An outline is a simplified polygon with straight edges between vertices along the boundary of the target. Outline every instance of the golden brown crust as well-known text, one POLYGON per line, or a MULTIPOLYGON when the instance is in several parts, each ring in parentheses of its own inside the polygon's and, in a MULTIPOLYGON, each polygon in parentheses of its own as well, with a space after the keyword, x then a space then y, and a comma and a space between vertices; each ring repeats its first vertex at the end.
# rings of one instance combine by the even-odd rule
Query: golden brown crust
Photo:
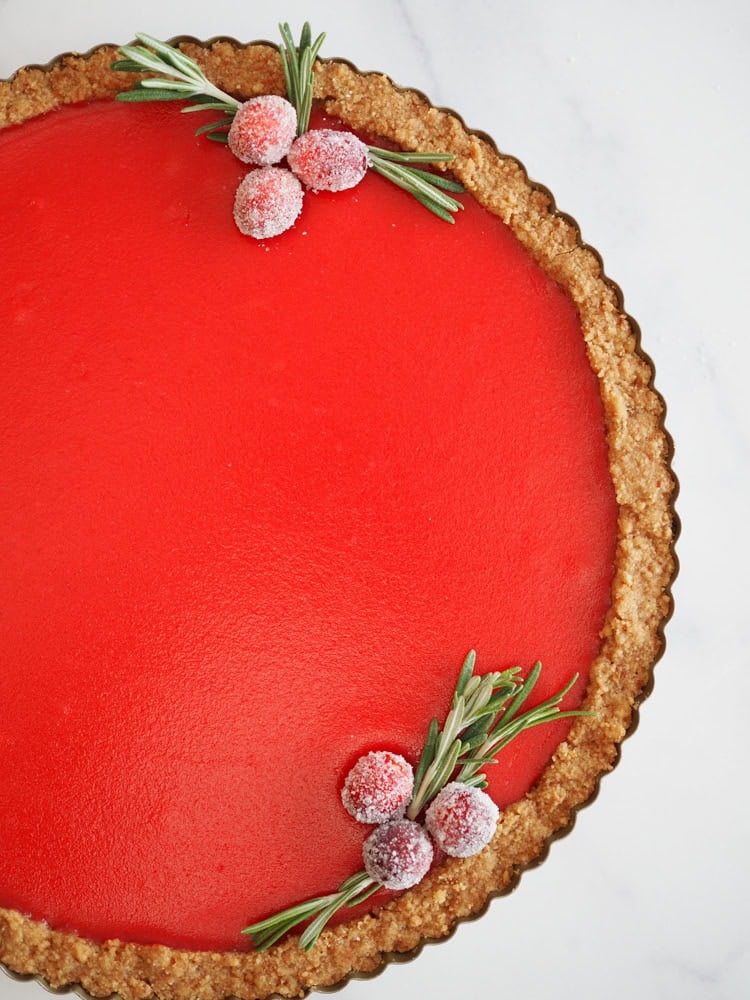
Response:
MULTIPOLYGON (((450 168, 481 203, 505 221, 528 250, 576 302, 592 366, 599 377, 609 439, 611 473, 619 505, 619 534, 612 602, 585 700, 595 717, 577 719, 537 785, 522 800, 506 810, 492 844, 473 859, 446 862, 416 887, 373 914, 325 932, 311 953, 304 953, 292 938, 261 954, 187 952, 115 941, 97 944, 55 931, 14 911, 0 909, 0 961, 20 975, 37 975, 54 987, 77 984, 97 998, 117 993, 125 1000, 222 1000, 229 996, 251 1000, 275 994, 292 997, 376 969, 393 953, 404 953, 450 933, 457 921, 484 909, 488 898, 513 886, 523 868, 543 858, 551 839, 570 824, 575 810, 592 798, 601 776, 613 766, 638 704, 650 686, 652 668, 662 649, 662 627, 672 607, 669 590, 674 574, 674 481, 670 469, 670 443, 663 426, 663 403, 652 387, 652 366, 639 349, 637 327, 622 311, 619 292, 604 276, 598 254, 582 244, 576 224, 556 211, 550 194, 529 181, 518 161, 500 154, 489 138, 469 131, 455 113, 433 108, 418 92, 401 90, 384 76, 360 73, 346 63, 327 60, 316 67, 316 97, 352 127, 376 133, 406 148, 440 148, 456 154, 450 168)), ((66 56, 46 68, 23 69, 9 82, 0 82, 0 129, 69 102, 111 95, 133 81, 109 70, 115 49, 105 46, 85 56, 66 56)), ((220 39, 206 48, 195 42, 182 43, 221 87, 242 96, 283 90, 283 76, 276 48, 265 43, 246 46, 220 39)))

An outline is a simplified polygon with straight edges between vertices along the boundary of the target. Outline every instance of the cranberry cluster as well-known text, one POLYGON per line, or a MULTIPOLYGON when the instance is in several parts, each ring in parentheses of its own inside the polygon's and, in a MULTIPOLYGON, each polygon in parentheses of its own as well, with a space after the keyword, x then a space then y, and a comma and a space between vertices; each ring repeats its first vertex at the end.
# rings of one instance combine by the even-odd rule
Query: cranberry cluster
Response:
POLYGON ((368 147, 351 133, 327 129, 310 130, 297 137, 297 112, 289 101, 277 95, 263 95, 244 102, 236 112, 228 133, 228 146, 242 162, 256 166, 241 182, 236 193, 234 207, 235 222, 242 233, 260 240, 276 236, 291 227, 301 212, 305 187, 317 191, 341 191, 355 186, 363 179, 368 167, 368 147), (287 167, 275 166, 286 158, 287 167))
POLYGON ((363 855, 365 869, 370 876, 391 890, 403 890, 416 885, 428 872, 432 863, 435 845, 446 854, 455 857, 468 857, 479 852, 492 838, 499 816, 499 809, 485 792, 460 782, 451 782, 440 791, 426 810, 423 825, 404 816, 414 791, 414 775, 411 765, 400 755, 386 751, 373 751, 360 758, 348 773, 341 794, 344 807, 359 822, 378 825, 364 842, 363 855))

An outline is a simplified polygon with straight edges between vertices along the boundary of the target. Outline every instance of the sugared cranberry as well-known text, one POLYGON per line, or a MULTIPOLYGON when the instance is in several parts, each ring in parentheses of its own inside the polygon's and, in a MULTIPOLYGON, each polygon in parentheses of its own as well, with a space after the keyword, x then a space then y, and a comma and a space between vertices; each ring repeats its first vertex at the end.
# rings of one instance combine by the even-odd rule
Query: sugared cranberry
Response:
POLYGON ((259 165, 269 165, 279 162, 289 151, 297 130, 297 115, 294 106, 284 98, 274 95, 263 95, 249 100, 241 105, 235 114, 228 133, 228 146, 242 162, 259 165))
POLYGON ((452 782, 445 786, 438 794, 428 808, 425 817, 425 823, 436 844, 448 855, 456 857, 469 857, 479 852, 492 839, 499 816, 498 807, 484 791, 459 782, 452 782))
POLYGON ((301 184, 291 172, 282 168, 268 166, 251 171, 241 182, 235 195, 234 210, 235 222, 242 233, 258 239, 270 238, 283 232, 291 227, 300 213, 303 199, 303 190, 301 184))
POLYGON ((352 133, 326 129, 308 131, 294 141, 288 154, 287 161, 290 167, 305 185, 315 191, 342 191, 356 186, 365 175, 368 165, 368 147, 352 133))
POLYGON ((370 877, 382 883, 387 889, 403 890, 418 884, 429 870, 433 856, 433 847, 428 835, 421 825, 406 819, 400 819, 377 826, 365 842, 363 850, 364 866, 370 877))
POLYGON ((341 794, 344 807, 358 822, 378 824, 402 816, 412 796, 414 781, 413 768, 403 757, 389 751, 372 751, 359 759, 348 773, 341 794))

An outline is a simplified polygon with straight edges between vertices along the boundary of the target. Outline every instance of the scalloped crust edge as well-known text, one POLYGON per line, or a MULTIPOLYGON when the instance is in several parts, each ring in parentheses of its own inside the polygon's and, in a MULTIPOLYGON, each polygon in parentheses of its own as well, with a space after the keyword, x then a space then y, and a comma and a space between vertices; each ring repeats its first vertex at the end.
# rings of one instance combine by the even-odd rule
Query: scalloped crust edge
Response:
MULTIPOLYGON (((57 931, 18 912, 0 908, 0 966, 16 979, 35 979, 52 992, 71 990, 82 998, 118 996, 125 1000, 261 1000, 270 996, 291 997, 342 986, 349 978, 373 975, 386 963, 416 956, 425 943, 447 938, 461 921, 483 914, 492 899, 515 888, 522 872, 544 860, 553 841, 571 830, 577 811, 595 797, 602 776, 616 764, 623 739, 635 728, 640 703, 652 691, 654 666, 664 650, 663 629, 672 612, 671 587, 678 569, 674 546, 680 529, 674 506, 678 485, 671 469, 673 445, 664 425, 665 405, 653 386, 653 364, 641 348, 638 325, 624 312, 621 290, 604 275, 600 255, 582 241, 576 222, 557 210, 550 192, 530 180, 519 160, 501 153, 488 135, 468 128, 456 112, 433 106, 421 92, 400 88, 383 74, 359 72, 349 61, 330 59, 316 63, 315 94, 328 111, 354 128, 385 137, 406 149, 441 148, 456 155, 449 168, 475 198, 506 223, 538 263, 568 292, 577 307, 591 365, 599 380, 608 434, 610 468, 619 507, 617 554, 611 606, 603 629, 600 653, 593 665, 584 704, 596 717, 576 719, 537 784, 518 802, 505 810, 492 843, 473 859, 446 861, 415 887, 371 914, 325 931, 311 953, 302 952, 292 936, 265 953, 192 952, 112 940, 98 943, 57 931)), ((100 46, 83 55, 69 53, 44 66, 28 66, 0 85, 0 129, 66 104, 109 97, 129 86, 133 78, 110 70, 116 47, 100 46)), ((243 44, 226 37, 204 42, 184 37, 176 40, 220 87, 243 97, 285 90, 277 47, 268 41, 243 44)))

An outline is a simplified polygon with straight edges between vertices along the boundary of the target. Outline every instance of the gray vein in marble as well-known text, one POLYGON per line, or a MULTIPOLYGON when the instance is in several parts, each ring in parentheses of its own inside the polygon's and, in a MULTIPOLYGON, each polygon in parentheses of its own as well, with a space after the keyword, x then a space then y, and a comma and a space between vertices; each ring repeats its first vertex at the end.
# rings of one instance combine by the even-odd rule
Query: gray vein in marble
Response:
POLYGON ((663 956, 653 961, 654 968, 662 970, 670 969, 669 980, 674 981, 674 972, 680 974, 684 979, 686 989, 697 988, 701 997, 710 997, 714 1000, 737 1000, 732 984, 735 972, 739 972, 739 976, 743 978, 750 949, 746 943, 728 949, 723 955, 715 955, 712 960, 701 963, 698 957, 688 961, 684 954, 679 955, 663 956))
POLYGON ((719 369, 718 360, 713 345, 704 341, 698 345, 697 356, 699 371, 710 387, 711 400, 724 436, 726 445, 730 446, 731 459, 727 470, 730 476, 744 476, 750 460, 750 442, 747 435, 748 414, 744 399, 739 399, 726 392, 725 388, 729 380, 719 369))
POLYGON ((429 49, 415 21, 413 14, 405 0, 396 0, 393 6, 403 22, 410 41, 419 59, 423 73, 429 82, 425 89, 428 97, 432 103, 438 104, 442 103, 440 80, 431 57, 429 49))

